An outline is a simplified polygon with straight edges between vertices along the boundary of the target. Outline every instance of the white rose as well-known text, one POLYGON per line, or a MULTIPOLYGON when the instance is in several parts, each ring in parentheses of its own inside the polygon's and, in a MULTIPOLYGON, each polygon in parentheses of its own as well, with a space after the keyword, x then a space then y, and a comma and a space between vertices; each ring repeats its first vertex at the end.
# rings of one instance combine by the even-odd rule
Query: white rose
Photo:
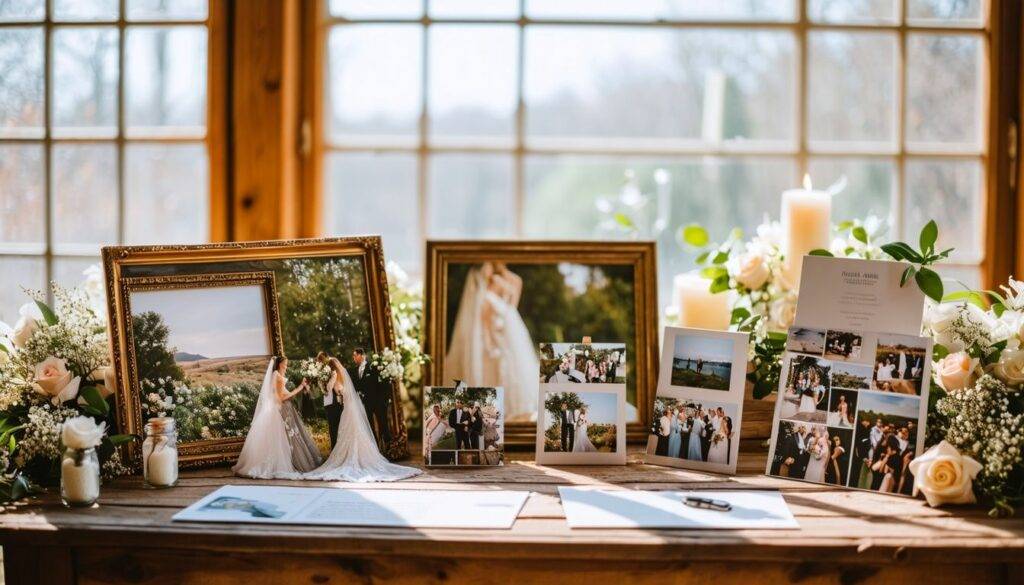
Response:
POLYGON ((1015 386, 1024 384, 1024 350, 1007 350, 1003 351, 997 363, 992 366, 992 374, 997 378, 1007 384, 1015 386))
POLYGON ((72 373, 67 370, 65 360, 51 356, 35 365, 33 385, 34 389, 39 393, 50 398, 55 405, 77 398, 81 377, 72 377, 72 373))
POLYGON ((770 317, 770 326, 772 330, 781 331, 787 330, 792 324, 795 318, 796 310, 796 303, 791 299, 787 297, 782 297, 772 302, 769 309, 770 317))
POLYGON ((739 284, 749 289, 755 290, 761 288, 768 279, 770 274, 764 255, 756 252, 749 251, 741 255, 730 260, 728 264, 728 268, 731 275, 739 284))
POLYGON ((13 333, 11 338, 15 347, 20 348, 24 346, 36 331, 40 328, 39 323, 44 319, 39 308, 35 303, 25 303, 19 310, 20 317, 13 329, 13 333))
POLYGON ((106 423, 102 422, 98 424, 91 417, 83 416, 66 419, 62 426, 61 436, 64 447, 78 449, 88 449, 99 445, 106 431, 106 423))
POLYGON ((1024 340, 1024 312, 1013 310, 1006 310, 999 318, 1000 323, 1009 331, 1007 348, 1016 349, 1021 346, 1021 341, 1024 340))
POLYGON ((96 315, 102 318, 106 318, 106 298, 103 272, 99 265, 91 265, 82 273, 86 277, 81 286, 88 299, 90 307, 96 315))
POLYGON ((929 505, 935 507, 945 504, 975 503, 976 499, 972 489, 973 481, 983 466, 971 457, 962 455, 953 445, 944 440, 909 463, 909 469, 914 477, 914 494, 923 493, 929 505))
POLYGON ((98 382, 103 382, 96 386, 102 398, 106 398, 114 394, 116 390, 116 382, 113 368, 108 366, 104 366, 93 371, 90 375, 91 379, 98 382))
POLYGON ((973 384, 977 367, 979 363, 978 358, 972 358, 965 352, 957 352, 949 354, 934 364, 934 371, 939 383, 944 390, 949 391, 960 390, 973 384))
POLYGON ((925 325, 931 332, 935 342, 945 347, 951 352, 958 352, 965 349, 960 341, 952 339, 952 325, 964 309, 964 305, 959 303, 942 303, 940 304, 931 304, 927 307, 925 317, 925 325))

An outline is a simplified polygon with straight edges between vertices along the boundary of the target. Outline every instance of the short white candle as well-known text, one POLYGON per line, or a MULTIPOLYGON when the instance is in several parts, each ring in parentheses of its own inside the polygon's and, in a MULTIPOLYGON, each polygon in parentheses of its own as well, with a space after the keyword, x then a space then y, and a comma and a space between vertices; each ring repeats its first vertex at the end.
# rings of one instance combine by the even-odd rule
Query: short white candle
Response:
POLYGON ((99 496, 100 485, 99 474, 99 466, 95 461, 88 458, 83 459, 80 465, 76 465, 74 457, 64 457, 61 468, 62 488, 63 494, 67 500, 73 503, 89 503, 95 501, 99 496))
POLYGON ((174 484, 178 477, 178 453, 176 448, 172 447, 160 446, 150 453, 147 452, 144 463, 144 477, 149 484, 156 486, 170 486, 174 484))
POLYGON ((678 313, 678 326, 718 330, 727 330, 730 324, 731 312, 729 301, 730 297, 727 292, 715 293, 710 292, 711 281, 695 272, 677 274, 674 279, 674 291, 673 296, 678 313))
POLYGON ((791 189, 782 193, 781 215, 784 238, 782 251, 785 257, 785 263, 783 269, 785 280, 795 288, 799 285, 803 256, 815 249, 827 249, 830 243, 831 209, 831 193, 813 190, 809 176, 804 176, 804 189, 791 189))

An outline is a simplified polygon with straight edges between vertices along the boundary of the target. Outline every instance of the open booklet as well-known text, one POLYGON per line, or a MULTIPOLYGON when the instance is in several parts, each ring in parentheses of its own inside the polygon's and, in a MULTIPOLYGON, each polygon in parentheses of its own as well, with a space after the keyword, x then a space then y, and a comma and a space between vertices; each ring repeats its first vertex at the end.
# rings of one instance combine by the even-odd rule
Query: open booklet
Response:
POLYGON ((263 523, 274 524, 441 528, 510 529, 530 494, 524 491, 467 491, 313 488, 277 486, 228 486, 220 488, 173 516, 174 521, 263 523))

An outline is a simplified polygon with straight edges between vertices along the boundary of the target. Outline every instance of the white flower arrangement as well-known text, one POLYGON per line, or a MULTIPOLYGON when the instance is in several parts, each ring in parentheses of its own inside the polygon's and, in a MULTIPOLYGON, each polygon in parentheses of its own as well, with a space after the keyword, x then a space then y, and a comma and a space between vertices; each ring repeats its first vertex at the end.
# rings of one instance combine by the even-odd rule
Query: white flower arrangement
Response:
POLYGON ((331 376, 331 368, 324 362, 311 357, 300 361, 298 367, 298 371, 300 375, 308 380, 310 387, 316 391, 317 395, 322 395, 331 376))
POLYGON ((103 300, 101 272, 96 268, 86 271, 86 283, 74 290, 52 285, 55 307, 47 306, 40 292, 28 293, 33 300, 20 308, 18 321, 12 326, 0 322, 0 443, 3 447, 0 457, 0 503, 16 500, 42 485, 53 485, 58 479, 58 462, 67 439, 73 441, 75 429, 88 430, 86 439, 97 444, 105 475, 125 471, 114 445, 130 440, 127 436, 106 436, 111 410, 109 399, 113 392, 113 377, 109 365, 109 348, 102 310, 103 300))
POLYGON ((405 370, 402 359, 402 355, 399 351, 389 348, 385 348, 381 352, 372 354, 369 360, 370 364, 377 373, 378 377, 381 382, 392 382, 401 381, 405 370))

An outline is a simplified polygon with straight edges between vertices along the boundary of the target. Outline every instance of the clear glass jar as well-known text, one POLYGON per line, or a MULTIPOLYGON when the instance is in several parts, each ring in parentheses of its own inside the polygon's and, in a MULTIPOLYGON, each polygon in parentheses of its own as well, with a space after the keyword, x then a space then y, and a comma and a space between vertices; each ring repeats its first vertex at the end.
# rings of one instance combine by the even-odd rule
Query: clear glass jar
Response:
POLYGON ((146 487, 161 489, 175 486, 178 480, 178 460, 177 437, 175 419, 168 417, 157 417, 149 420, 145 426, 145 438, 142 446, 143 474, 146 487))
POLYGON ((99 498, 100 488, 100 464, 95 448, 79 449, 67 448, 62 456, 61 469, 61 495, 64 505, 70 507, 86 507, 94 505, 99 498))

